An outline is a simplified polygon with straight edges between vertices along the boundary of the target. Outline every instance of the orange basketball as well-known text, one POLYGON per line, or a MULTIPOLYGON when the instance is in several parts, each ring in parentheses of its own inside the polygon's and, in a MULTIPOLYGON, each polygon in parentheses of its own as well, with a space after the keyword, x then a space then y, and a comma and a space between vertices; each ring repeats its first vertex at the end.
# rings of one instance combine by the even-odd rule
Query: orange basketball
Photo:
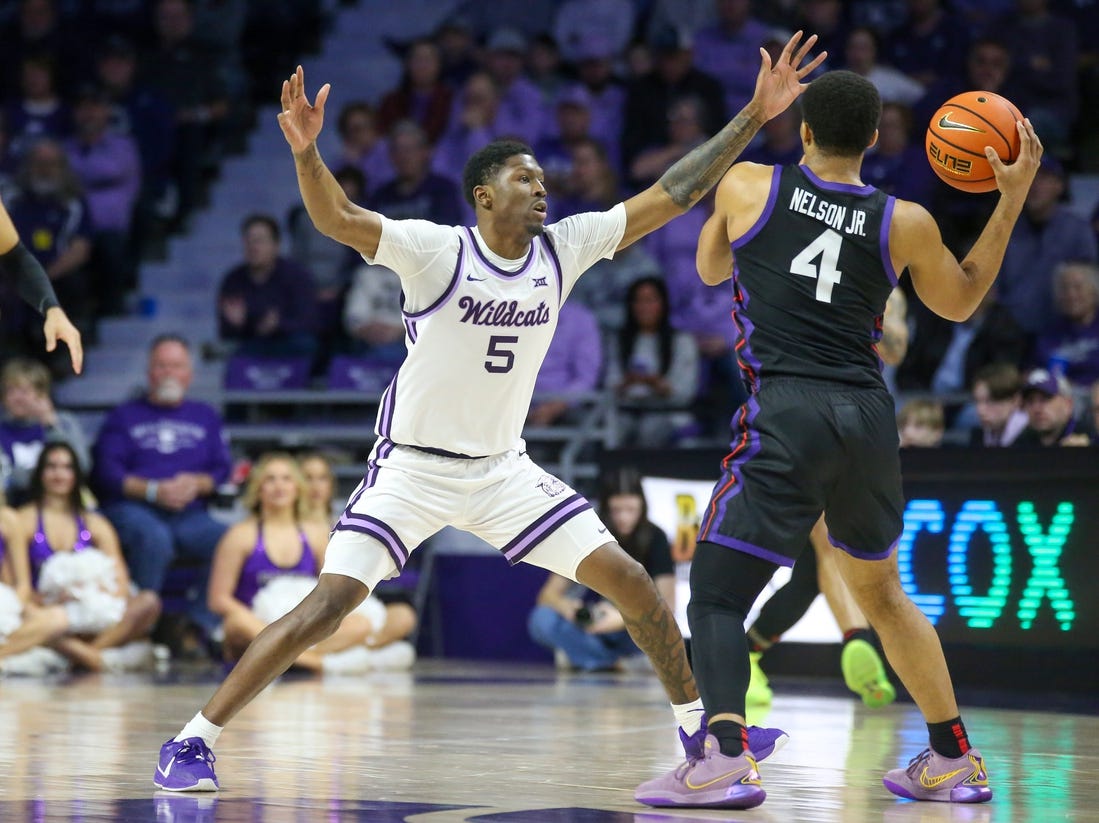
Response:
POLYGON ((1016 123, 1024 117, 1011 102, 998 94, 982 91, 970 91, 952 97, 935 112, 927 130, 925 144, 928 161, 939 178, 953 187, 966 192, 988 192, 997 188, 994 174, 984 152, 985 146, 991 146, 1005 163, 1012 163, 1020 152, 1020 140, 1016 123))

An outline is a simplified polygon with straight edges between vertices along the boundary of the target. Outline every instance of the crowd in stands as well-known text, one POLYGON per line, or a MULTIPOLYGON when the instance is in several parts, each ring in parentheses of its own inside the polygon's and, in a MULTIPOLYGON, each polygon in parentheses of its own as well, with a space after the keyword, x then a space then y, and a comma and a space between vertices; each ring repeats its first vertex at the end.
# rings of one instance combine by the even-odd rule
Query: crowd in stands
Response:
MULTIPOLYGON (((608 206, 650 184, 733 115, 752 93, 760 45, 773 49, 795 27, 818 33, 830 54, 825 68, 846 68, 867 76, 885 101, 879 137, 864 166, 865 182, 925 205, 937 216, 949 246, 964 255, 997 196, 962 194, 938 182, 924 156, 922 136, 929 116, 946 97, 972 87, 1004 93, 1032 118, 1048 150, 1010 244, 996 289, 968 322, 952 324, 926 310, 908 282, 910 345, 906 360, 888 374, 899 403, 912 396, 941 398, 948 443, 964 440, 975 413, 965 402, 981 367, 1008 362, 1024 373, 1039 366, 1069 379, 1082 403, 1099 363, 1096 231, 1070 207, 1070 168, 1091 171, 1086 130, 1096 54, 1087 33, 1099 29, 1099 12, 1069 2, 852 2, 813 0, 775 4, 733 0, 597 0, 586 2, 524 4, 523 15, 466 4, 431 36, 390 45, 405 63, 401 82, 377 100, 349 102, 334 116, 343 151, 330 162, 351 199, 393 218, 471 224, 474 215, 460 188, 464 158, 491 139, 516 136, 531 145, 545 170, 552 218, 608 206)), ((605 389, 621 400, 629 434, 652 446, 724 437, 729 411, 742 401, 727 287, 705 287, 695 273, 694 251, 705 207, 690 212, 584 276, 572 293, 570 331, 552 350, 538 392, 563 393, 605 389), (637 304, 663 302, 663 320, 640 320, 637 304), (647 279, 639 301, 631 287, 647 279)), ((290 258, 256 266, 250 236, 259 220, 278 243, 277 215, 253 215, 244 222, 245 265, 226 273, 219 306, 223 339, 240 355, 308 358, 313 382, 324 386, 330 357, 343 354, 388 374, 404 356, 397 278, 316 234, 300 206, 287 215, 290 258), (278 284, 281 271, 312 274, 313 298, 278 284), (276 293, 295 310, 271 307, 276 293), (227 322, 227 292, 239 296, 228 304, 236 323, 227 322)), ((797 108, 769 122, 743 157, 755 163, 793 163, 801 157, 797 108)), ((568 420, 568 401, 536 404, 531 424, 568 420)))
MULTIPOLYGON (((865 182, 928 206, 959 256, 970 246, 997 196, 959 193, 936 180, 922 153, 926 120, 944 99, 969 87, 1001 91, 1031 117, 1047 151, 1012 238, 995 288, 966 323, 944 322, 925 308, 907 280, 909 353, 885 375, 897 399, 902 447, 1099 445, 1099 208, 1090 223, 1070 207, 1072 171, 1095 172, 1099 6, 1049 0, 752 3, 747 0, 528 0, 520 5, 468 2, 431 36, 391 45, 405 63, 402 80, 378 99, 351 102, 329 116, 342 148, 328 163, 350 199, 394 218, 471 224, 473 211, 460 185, 464 159, 491 139, 516 136, 532 146, 546 173, 551 219, 610 206, 650 183, 734 114, 752 92, 760 46, 774 48, 795 27, 819 34, 830 68, 849 68, 874 81, 885 101, 878 142, 864 164, 865 182)), ((188 340, 168 334, 151 346, 146 393, 111 410, 94 440, 50 400, 51 367, 12 355, 38 351, 29 317, 14 296, 0 291, 3 357, 0 475, 14 514, 0 509, 0 532, 7 546, 0 572, 26 607, 22 636, 0 626, 0 661, 23 651, 29 637, 88 669, 113 665, 100 652, 147 637, 173 568, 192 566, 202 595, 188 604, 188 618, 206 637, 223 635, 232 658, 266 622, 241 578, 252 567, 316 575, 333 506, 333 474, 324 460, 273 456, 254 467, 243 522, 230 526, 207 510, 233 467, 226 425, 218 410, 187 397, 194 366, 188 340), (99 599, 113 623, 59 608, 34 588, 34 552, 95 546, 118 571, 99 599)), ((26 0, 0 4, 4 40, 0 126, 0 192, 28 246, 45 266, 65 307, 84 323, 125 309, 154 227, 183 229, 217 163, 249 125, 250 100, 268 99, 279 77, 322 22, 310 3, 182 0, 125 3, 26 0)), ((528 424, 549 427, 575 420, 574 397, 603 390, 620 406, 621 437, 636 446, 721 441, 745 391, 738 374, 728 286, 708 288, 695 274, 695 245, 707 211, 703 205, 585 274, 573 290, 537 385, 528 424)), ((286 214, 241 214, 241 260, 229 260, 210 306, 230 357, 304 362, 302 385, 331 386, 330 365, 351 360, 388 377, 405 357, 399 278, 318 233, 300 205, 286 214)), ((364 653, 409 635, 417 615, 377 604, 350 621, 338 648, 311 651, 302 666, 323 670, 325 653, 355 652, 328 665, 360 667, 364 653)), ((756 163, 793 163, 800 158, 799 116, 796 110, 770 121, 744 155, 756 163)), ((531 631, 547 640, 559 621, 545 611, 531 631)), ((559 615, 568 593, 555 588, 542 598, 559 615)))
MULTIPOLYGON (((86 337, 93 339, 97 318, 124 313, 139 282, 139 261, 156 255, 165 233, 186 228, 189 214, 204 203, 206 188, 226 152, 239 150, 252 120, 252 100, 268 100, 277 75, 303 51, 314 46, 325 20, 317 4, 292 0, 139 0, 132 2, 49 0, 12 0, 0 5, 0 192, 21 237, 46 270, 64 307, 86 337)), ((0 310, 4 318, 0 342, 5 353, 36 353, 41 347, 30 311, 5 289, 0 291, 0 310)), ((69 375, 60 356, 49 363, 57 377, 69 375)))
MULTIPOLYGON (((0 613, 0 673, 28 673, 72 666, 92 670, 140 667, 153 663, 148 638, 161 613, 161 597, 173 568, 191 568, 199 595, 186 601, 183 628, 195 639, 221 644, 227 660, 235 660, 265 624, 281 617, 307 594, 318 576, 334 515, 335 480, 331 464, 321 455, 268 454, 251 470, 243 499, 243 519, 233 525, 211 516, 209 506, 230 472, 230 453, 222 417, 213 407, 186 397, 193 371, 189 346, 182 338, 167 334, 154 342, 149 353, 148 388, 144 397, 122 403, 107 415, 93 447, 94 467, 89 475, 87 449, 53 408, 43 387, 45 369, 39 363, 11 360, 3 373, 5 407, 23 412, 25 417, 2 422, 7 487, 22 505, 14 511, 0 507, 0 613), (30 465, 26 479, 15 469, 30 465)), ((383 602, 372 596, 348 621, 347 629, 304 655, 299 664, 305 670, 351 672, 411 666, 416 652, 404 639, 414 630, 418 618, 407 601, 383 602)), ((183 651, 183 636, 164 638, 183 651)))

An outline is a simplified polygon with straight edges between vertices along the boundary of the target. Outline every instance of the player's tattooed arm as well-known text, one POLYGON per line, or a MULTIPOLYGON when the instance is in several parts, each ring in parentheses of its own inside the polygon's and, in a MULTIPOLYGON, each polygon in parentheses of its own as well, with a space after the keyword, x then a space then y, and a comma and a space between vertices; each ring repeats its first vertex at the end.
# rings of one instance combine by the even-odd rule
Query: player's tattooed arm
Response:
POLYGON ((674 203, 685 210, 697 203, 721 178, 763 125, 763 121, 752 116, 746 108, 724 127, 715 137, 693 150, 674 164, 657 182, 669 195, 674 203))

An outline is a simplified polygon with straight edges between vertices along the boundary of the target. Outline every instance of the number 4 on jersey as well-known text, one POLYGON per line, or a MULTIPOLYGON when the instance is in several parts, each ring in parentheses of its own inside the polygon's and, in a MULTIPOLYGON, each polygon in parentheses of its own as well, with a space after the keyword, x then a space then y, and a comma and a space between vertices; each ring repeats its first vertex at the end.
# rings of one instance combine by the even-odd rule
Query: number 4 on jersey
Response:
POLYGON ((829 228, 816 238, 793 259, 790 265, 790 271, 795 274, 816 279, 817 283, 815 297, 817 301, 831 303, 833 286, 841 281, 841 273, 837 268, 838 260, 843 239, 839 233, 829 228), (815 262, 819 257, 819 265, 815 262))

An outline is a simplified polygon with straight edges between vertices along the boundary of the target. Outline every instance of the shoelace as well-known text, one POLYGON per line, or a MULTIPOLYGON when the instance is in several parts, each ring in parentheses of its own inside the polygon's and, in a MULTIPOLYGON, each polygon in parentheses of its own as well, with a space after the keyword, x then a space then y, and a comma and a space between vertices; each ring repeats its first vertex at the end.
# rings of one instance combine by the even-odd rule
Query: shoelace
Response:
POLYGON ((216 757, 210 749, 204 745, 201 746, 185 742, 176 754, 176 762, 180 764, 191 764, 198 760, 204 761, 208 763, 212 763, 216 761, 216 757))
POLYGON ((911 778, 915 779, 920 770, 930 759, 932 754, 930 749, 926 748, 919 754, 910 761, 905 773, 911 778))

